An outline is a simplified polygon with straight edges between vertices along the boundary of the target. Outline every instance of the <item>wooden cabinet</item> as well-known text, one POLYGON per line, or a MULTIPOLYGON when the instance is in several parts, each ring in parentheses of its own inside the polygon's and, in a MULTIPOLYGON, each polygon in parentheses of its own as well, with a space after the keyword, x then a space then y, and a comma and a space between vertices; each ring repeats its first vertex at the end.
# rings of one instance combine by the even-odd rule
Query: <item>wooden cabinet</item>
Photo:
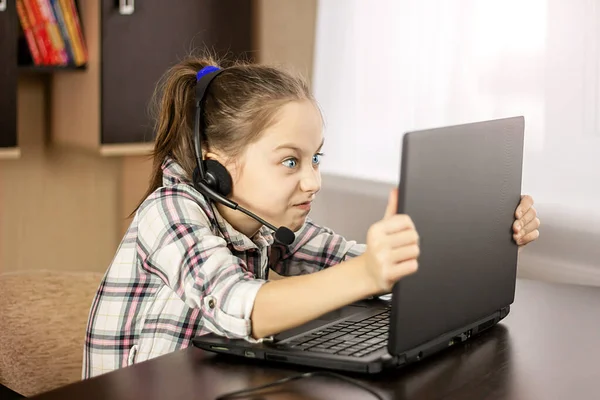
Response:
POLYGON ((150 150, 154 136, 152 123, 148 111, 152 94, 161 75, 171 66, 186 55, 194 48, 206 47, 220 53, 229 52, 234 58, 252 50, 252 0, 191 0, 172 2, 157 0, 136 1, 134 10, 129 14, 121 14, 117 1, 104 0, 100 2, 80 2, 80 11, 84 25, 89 54, 88 67, 83 73, 54 74, 51 86, 52 95, 51 106, 52 124, 51 133, 54 143, 88 148, 106 155, 145 154, 150 150))
POLYGON ((0 0, 0 4, 4 3, 0 8, 0 154, 8 154, 13 153, 17 148, 17 129, 16 125, 17 111, 16 107, 17 99, 17 57, 18 23, 14 1, 6 0, 4 2, 0 0))
POLYGON ((201 0, 179 1, 149 0, 136 1, 133 15, 120 15, 114 1, 103 0, 101 14, 101 123, 102 127, 100 137, 102 144, 132 143, 146 142, 152 139, 153 132, 148 120, 147 107, 156 83, 167 68, 183 57, 193 47, 205 45, 221 53, 228 51, 235 55, 252 50, 251 35, 251 2, 243 0, 201 0))
MULTIPOLYGON (((112 0, 88 0, 77 2, 88 51, 88 62, 85 69, 54 72, 50 69, 49 87, 50 143, 54 145, 84 148, 105 155, 144 154, 151 148, 154 137, 153 125, 148 112, 149 103, 157 82, 166 70, 194 49, 207 48, 214 52, 236 58, 252 56, 254 50, 253 31, 253 0, 145 0, 121 2, 112 0), (125 12, 119 7, 120 3, 134 4, 134 8, 125 12)), ((0 125, 1 131, 0 146, 16 146, 16 85, 18 71, 16 49, 18 22, 13 0, 6 0, 9 8, 0 14, 0 89, 0 125)))

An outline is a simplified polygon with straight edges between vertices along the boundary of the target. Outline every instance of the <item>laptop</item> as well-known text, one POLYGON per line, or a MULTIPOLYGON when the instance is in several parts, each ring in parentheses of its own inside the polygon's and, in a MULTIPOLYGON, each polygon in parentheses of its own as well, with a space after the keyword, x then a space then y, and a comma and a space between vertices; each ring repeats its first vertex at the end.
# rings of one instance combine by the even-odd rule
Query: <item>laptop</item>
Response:
POLYGON ((420 361, 470 339, 493 327, 507 315, 514 300, 518 247, 512 238, 512 227, 516 208, 520 201, 521 191, 524 131, 524 118, 519 116, 404 133, 402 144, 398 212, 408 214, 413 220, 420 236, 421 252, 418 272, 395 283, 391 295, 363 300, 341 308, 298 327, 274 336, 274 341, 254 344, 242 339, 230 339, 212 334, 194 337, 193 345, 204 350, 249 358, 342 371, 377 373, 386 369, 402 367, 420 361))

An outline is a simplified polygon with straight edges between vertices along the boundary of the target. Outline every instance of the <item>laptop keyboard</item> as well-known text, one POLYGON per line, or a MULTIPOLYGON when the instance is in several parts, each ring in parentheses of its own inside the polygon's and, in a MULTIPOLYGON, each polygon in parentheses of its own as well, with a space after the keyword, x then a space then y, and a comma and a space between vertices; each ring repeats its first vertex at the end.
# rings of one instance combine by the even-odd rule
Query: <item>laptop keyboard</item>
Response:
POLYGON ((390 314, 390 308, 380 313, 360 321, 343 321, 329 327, 292 340, 285 344, 286 347, 305 351, 340 355, 343 356, 362 357, 387 346, 388 329, 390 314))

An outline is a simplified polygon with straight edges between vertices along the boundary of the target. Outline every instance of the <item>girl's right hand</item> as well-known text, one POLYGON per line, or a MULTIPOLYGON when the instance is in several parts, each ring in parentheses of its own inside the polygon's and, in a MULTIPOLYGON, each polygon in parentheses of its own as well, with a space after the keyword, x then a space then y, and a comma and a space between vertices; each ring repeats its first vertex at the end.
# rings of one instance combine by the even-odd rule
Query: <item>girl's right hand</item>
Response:
POLYGON ((395 282, 404 277, 416 272, 418 268, 417 259, 420 253, 419 238, 413 222, 408 215, 397 214, 398 190, 394 189, 390 193, 387 208, 383 219, 373 224, 369 229, 367 235, 366 252, 362 255, 367 276, 371 279, 377 293, 387 293, 391 291, 395 282))

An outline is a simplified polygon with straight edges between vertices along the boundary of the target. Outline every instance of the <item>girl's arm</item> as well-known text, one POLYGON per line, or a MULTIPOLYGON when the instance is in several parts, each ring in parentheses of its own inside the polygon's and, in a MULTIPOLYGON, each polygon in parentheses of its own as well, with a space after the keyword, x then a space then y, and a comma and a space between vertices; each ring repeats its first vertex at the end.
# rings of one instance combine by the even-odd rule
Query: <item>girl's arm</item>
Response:
POLYGON ((363 256, 360 256, 312 274, 289 277, 279 280, 271 281, 261 287, 256 297, 251 317, 253 337, 257 339, 269 336, 300 325, 338 308, 376 293, 378 288, 366 273, 363 256))
POLYGON ((417 271, 417 258, 419 254, 418 237, 413 223, 408 216, 396 214, 397 191, 392 191, 384 219, 371 226, 367 235, 366 251, 361 255, 311 274, 296 276, 267 283, 260 288, 256 296, 251 315, 252 336, 257 339, 269 336, 296 327, 338 308, 369 296, 390 291, 394 283, 401 278, 417 271))

